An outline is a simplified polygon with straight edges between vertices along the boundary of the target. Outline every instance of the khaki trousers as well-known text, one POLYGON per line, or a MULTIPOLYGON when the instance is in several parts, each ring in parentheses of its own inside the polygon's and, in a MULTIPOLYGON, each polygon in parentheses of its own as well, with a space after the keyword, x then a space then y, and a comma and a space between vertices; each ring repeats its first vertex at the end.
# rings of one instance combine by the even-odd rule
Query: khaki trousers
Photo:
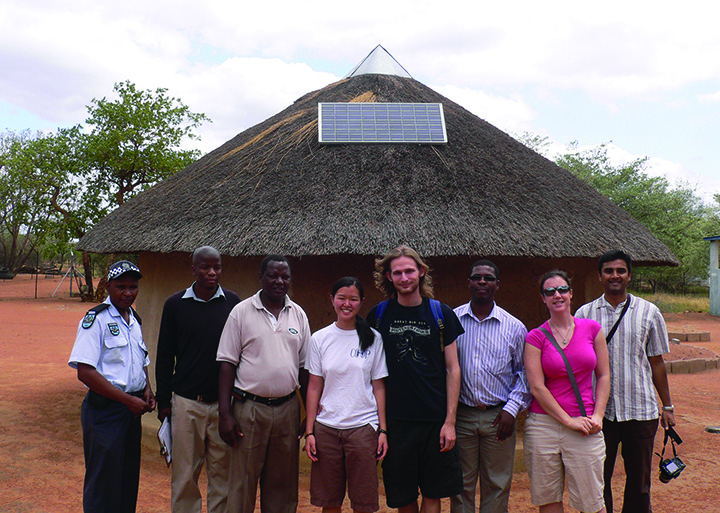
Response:
POLYGON ((463 493, 451 498, 451 513, 475 513, 476 488, 479 480, 480 486, 480 505, 478 511, 482 513, 493 513, 508 512, 509 494, 512 480, 516 442, 516 431, 501 443, 495 437, 498 428, 491 425, 502 409, 496 408, 484 411, 459 404, 456 422, 456 445, 458 449, 463 476, 463 493))
POLYGON ((238 423, 243 434, 238 444, 231 452, 230 479, 227 513, 253 513, 255 509, 258 482, 260 486, 260 512, 265 513, 296 513, 298 503, 299 445, 300 409, 299 400, 296 396, 279 406, 267 406, 248 400, 233 400, 233 414, 238 423))
POLYGON ((179 396, 174 394, 171 400, 172 406, 172 416, 171 420, 173 444, 172 455, 171 507, 173 513, 200 513, 202 509, 202 497, 198 484, 198 479, 204 462, 206 463, 207 485, 207 513, 225 513, 227 500, 230 457, 230 447, 220 439, 218 427, 219 419, 217 403, 207 404, 179 396))

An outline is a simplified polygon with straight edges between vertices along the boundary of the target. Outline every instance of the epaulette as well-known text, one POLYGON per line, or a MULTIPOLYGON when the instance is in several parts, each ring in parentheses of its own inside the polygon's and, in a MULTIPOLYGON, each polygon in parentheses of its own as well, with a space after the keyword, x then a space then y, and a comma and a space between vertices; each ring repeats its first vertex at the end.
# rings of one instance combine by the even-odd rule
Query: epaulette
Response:
POLYGON ((93 324, 97 314, 107 309, 110 306, 106 303, 101 303, 88 311, 82 321, 82 327, 85 329, 89 329, 93 324))
POLYGON ((131 310, 134 316, 137 320, 140 325, 142 325, 142 320, 137 311, 130 307, 131 310))

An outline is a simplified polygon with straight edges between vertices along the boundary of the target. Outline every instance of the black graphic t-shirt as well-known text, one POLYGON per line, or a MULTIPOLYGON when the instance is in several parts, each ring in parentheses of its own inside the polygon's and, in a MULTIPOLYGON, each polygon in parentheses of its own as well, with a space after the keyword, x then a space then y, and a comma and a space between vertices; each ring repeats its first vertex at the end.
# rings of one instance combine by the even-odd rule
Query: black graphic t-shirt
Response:
MULTIPOLYGON (((384 311, 379 329, 383 339, 389 375, 386 379, 386 390, 387 400, 386 410, 388 418, 406 421, 441 421, 445 419, 447 406, 446 373, 445 355, 441 350, 440 331, 432 313, 428 299, 423 297, 423 303, 415 307, 403 307, 394 299, 389 300, 387 307, 384 311)), ((464 330, 452 309, 445 304, 441 304, 444 328, 443 333, 443 344, 446 346, 453 343, 464 330)), ((367 319, 371 326, 376 327, 376 306, 369 313, 367 319)))

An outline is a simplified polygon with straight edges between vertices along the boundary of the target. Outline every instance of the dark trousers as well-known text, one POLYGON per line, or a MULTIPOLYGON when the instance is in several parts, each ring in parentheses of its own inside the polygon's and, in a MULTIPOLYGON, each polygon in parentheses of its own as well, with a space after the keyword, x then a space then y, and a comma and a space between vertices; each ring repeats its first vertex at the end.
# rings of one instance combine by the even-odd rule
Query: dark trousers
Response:
POLYGON ((650 496, 651 478, 653 473, 652 462, 654 440, 658 427, 658 419, 643 421, 611 421, 606 418, 603 422, 603 431, 606 447, 606 457, 604 467, 604 497, 607 513, 613 513, 613 500, 611 482, 619 446, 620 444, 626 476, 622 513, 652 513, 650 496))
POLYGON ((112 401, 104 408, 96 408, 89 405, 87 395, 82 404, 81 415, 86 473, 84 482, 83 499, 83 509, 85 513, 134 513, 136 509, 139 481, 141 450, 141 417, 135 417, 123 404, 112 401))

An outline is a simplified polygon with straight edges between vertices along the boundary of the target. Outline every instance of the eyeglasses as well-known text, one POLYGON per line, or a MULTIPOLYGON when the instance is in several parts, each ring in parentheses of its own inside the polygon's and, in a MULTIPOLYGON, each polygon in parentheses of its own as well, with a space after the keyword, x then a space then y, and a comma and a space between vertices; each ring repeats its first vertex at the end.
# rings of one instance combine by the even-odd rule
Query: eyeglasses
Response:
POLYGON ((547 288, 542 291, 542 294, 547 297, 552 297, 557 292, 561 294, 561 295, 564 294, 568 293, 571 289, 569 286, 565 285, 566 286, 553 287, 547 288))
POLYGON ((485 281, 487 283, 493 283, 497 281, 496 277, 492 275, 473 275, 469 277, 469 280, 475 282, 485 281))

